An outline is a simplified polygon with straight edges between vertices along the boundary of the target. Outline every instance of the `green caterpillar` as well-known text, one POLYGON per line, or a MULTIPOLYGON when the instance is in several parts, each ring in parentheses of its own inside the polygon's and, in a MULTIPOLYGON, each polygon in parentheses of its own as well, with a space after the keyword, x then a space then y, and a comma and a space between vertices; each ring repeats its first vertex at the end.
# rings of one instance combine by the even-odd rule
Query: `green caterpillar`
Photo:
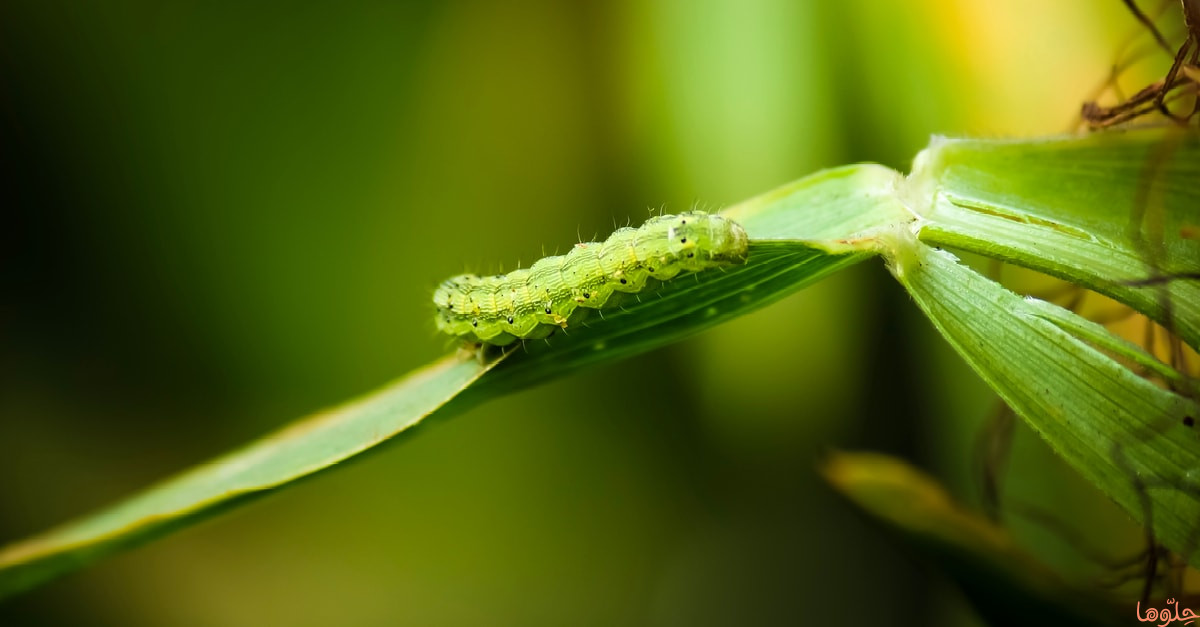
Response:
POLYGON ((501 275, 483 277, 467 274, 446 279, 432 296, 437 309, 436 324, 441 331, 468 341, 503 346, 520 339, 540 339, 581 319, 589 310, 615 305, 614 293, 639 293, 651 279, 664 281, 686 272, 696 272, 725 265, 745 263, 748 257, 748 236, 741 226, 721 216, 697 211, 649 218, 640 228, 620 228, 603 242, 578 243, 568 254, 541 259, 528 268, 501 275))

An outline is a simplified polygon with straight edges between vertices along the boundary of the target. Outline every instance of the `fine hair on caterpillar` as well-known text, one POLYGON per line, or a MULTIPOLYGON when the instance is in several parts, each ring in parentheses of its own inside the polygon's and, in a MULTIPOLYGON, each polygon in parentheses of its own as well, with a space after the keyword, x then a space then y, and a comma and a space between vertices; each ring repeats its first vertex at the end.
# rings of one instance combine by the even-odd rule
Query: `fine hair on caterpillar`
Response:
POLYGON ((693 273, 728 265, 745 263, 749 253, 748 235, 740 225, 721 216, 698 211, 654 216, 638 228, 621 227, 604 241, 578 243, 567 254, 542 258, 527 268, 500 275, 482 277, 470 274, 455 276, 443 282, 433 294, 438 329, 467 342, 503 346, 518 340, 541 339, 582 322, 590 311, 616 307, 624 295, 633 295, 684 273, 693 273))

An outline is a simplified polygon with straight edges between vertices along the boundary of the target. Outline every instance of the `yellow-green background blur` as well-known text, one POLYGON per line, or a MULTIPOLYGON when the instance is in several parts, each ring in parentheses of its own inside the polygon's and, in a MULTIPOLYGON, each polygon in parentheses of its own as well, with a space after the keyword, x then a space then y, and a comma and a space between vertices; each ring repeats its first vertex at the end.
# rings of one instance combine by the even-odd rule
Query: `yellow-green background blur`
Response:
MULTIPOLYGON (((1011 137, 1064 131, 1135 25, 1118 0, 933 0, 385 3, 29 2, 0 7, 0 148, 5 174, 0 253, 0 544, 114 501, 158 479, 250 441, 306 413, 364 393, 453 349, 432 327, 429 295, 440 279, 462 271, 496 272, 642 220, 650 209, 720 208, 829 165, 871 160, 904 170, 932 133, 1011 137)), ((977 503, 971 442, 995 400, 940 340, 879 263, 872 262, 682 344, 504 398, 449 420, 433 420, 411 438, 248 507, 107 561, 0 605, 0 624, 149 625, 885 625, 973 624, 954 588, 835 499, 815 477, 814 462, 827 447, 880 449, 934 471, 965 500, 977 503)), ((1012 460, 1011 494, 1052 505, 1089 540, 1132 551, 1138 536, 1126 519, 1022 430, 1012 460)), ((1023 541, 1060 569, 1082 568, 1077 555, 1036 525, 1017 525, 1023 541)))

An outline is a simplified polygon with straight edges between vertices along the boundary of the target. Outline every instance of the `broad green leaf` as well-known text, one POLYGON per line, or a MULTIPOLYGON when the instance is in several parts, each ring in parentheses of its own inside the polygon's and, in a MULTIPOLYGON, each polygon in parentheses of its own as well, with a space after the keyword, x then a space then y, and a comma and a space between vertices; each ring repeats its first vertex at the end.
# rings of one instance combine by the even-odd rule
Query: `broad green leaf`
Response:
POLYGON ((163 535, 282 487, 365 451, 412 426, 435 411, 490 368, 475 361, 451 357, 410 374, 360 400, 310 416, 248 446, 165 481, 93 515, 0 550, 0 599, 111 554, 163 535))
POLYGON ((918 237, 931 245, 955 247, 1036 269, 1110 296, 1174 329, 1191 346, 1200 347, 1200 256, 1200 132, 1172 127, 1038 140, 1013 141, 936 139, 916 160, 904 194, 909 205, 923 220, 918 237), (1138 286, 1130 283, 1165 275, 1186 275, 1192 278, 1138 286))
MULTIPOLYGON (((962 264, 951 254, 913 241, 898 251, 890 268, 932 322, 973 369, 1067 461, 1142 523, 1152 526, 1159 540, 1198 565, 1200 557, 1194 550, 1200 531, 1200 442, 1194 425, 1200 411, 1197 400, 1170 391, 1137 374, 1112 356, 1132 354, 1129 345, 1100 327, 1051 304, 1024 299, 962 264)), ((1182 378, 1164 365, 1158 366, 1166 379, 1182 378)))
POLYGON ((833 453, 822 465, 822 474, 835 489, 904 544, 913 548, 920 556, 932 560, 959 585, 981 615, 994 625, 1125 625, 1119 609, 1097 593, 1068 584, 1035 557, 1021 548, 1005 529, 954 501, 932 477, 893 457, 874 453, 833 453))
POLYGON ((913 221, 913 215, 901 202, 897 189, 903 182, 903 177, 896 171, 875 164, 860 164, 821 171, 725 210, 722 214, 742 224, 754 240, 788 240, 809 241, 822 248, 843 251, 861 250, 862 246, 849 245, 845 240, 861 237, 868 233, 913 221))
POLYGON ((774 301, 871 254, 843 244, 830 243, 837 255, 817 247, 827 240, 853 232, 873 220, 886 221, 899 210, 894 198, 871 185, 890 186, 898 174, 877 166, 854 166, 812 176, 733 209, 753 238, 749 263, 742 267, 681 277, 632 298, 602 316, 594 313, 586 324, 548 341, 530 342, 483 367, 473 355, 458 355, 411 374, 357 402, 304 419, 241 450, 163 482, 109 509, 0 550, 0 597, 9 595, 118 551, 173 531, 329 468, 400 434, 433 413, 449 415, 484 400, 569 373, 587 365, 618 359, 658 347, 774 301), (789 226, 784 234, 775 233, 781 223, 789 226))

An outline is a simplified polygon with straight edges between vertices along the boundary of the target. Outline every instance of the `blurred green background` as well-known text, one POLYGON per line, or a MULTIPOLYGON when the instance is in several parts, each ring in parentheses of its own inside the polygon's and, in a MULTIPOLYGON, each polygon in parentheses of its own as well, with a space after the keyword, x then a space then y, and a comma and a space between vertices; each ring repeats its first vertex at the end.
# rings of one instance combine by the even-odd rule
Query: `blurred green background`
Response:
MULTIPOLYGON (((82 514, 275 429, 302 414, 356 396, 453 349, 433 328, 429 297, 438 280, 461 271, 495 272, 643 220, 648 209, 720 208, 823 167, 871 160, 904 170, 932 133, 1008 137, 1065 131, 1135 25, 1118 0, 735 2, 667 0, 656 2, 303 3, 7 2, 0 6, 4 227, 0 232, 0 544, 82 514)), ((977 502, 972 442, 995 400, 940 339, 878 263, 867 263, 769 308, 670 348, 531 390, 421 428, 418 436, 234 513, 110 560, 0 605, 0 625, 514 625, 975 624, 954 588, 902 547, 892 546, 818 482, 813 464, 828 446, 895 453, 937 474, 968 502, 977 502)), ((1011 463, 1010 495, 1055 505, 1086 540, 1134 550, 1139 535, 1118 512, 1021 428, 1011 463)), ((1076 552, 1039 526, 1017 523, 1023 542, 1067 572, 1087 572, 1076 552)))

